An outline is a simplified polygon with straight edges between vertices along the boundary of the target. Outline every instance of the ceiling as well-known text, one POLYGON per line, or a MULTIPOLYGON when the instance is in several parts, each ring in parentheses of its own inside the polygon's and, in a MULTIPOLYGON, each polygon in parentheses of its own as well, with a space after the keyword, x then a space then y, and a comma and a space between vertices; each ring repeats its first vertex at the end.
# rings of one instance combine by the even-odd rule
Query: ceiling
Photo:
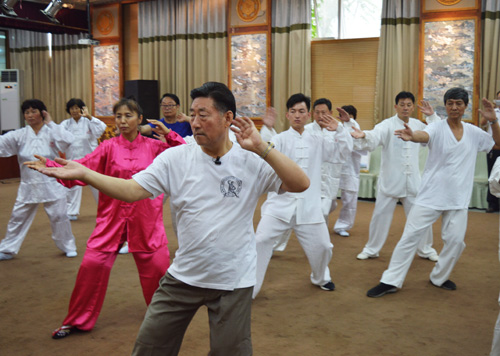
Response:
MULTIPOLYGON (((72 5, 73 7, 81 10, 85 10, 87 5, 87 1, 85 0, 63 0, 61 1, 65 4, 72 5)), ((122 1, 110 0, 89 0, 91 6, 92 5, 96 5, 111 4, 129 2, 127 3, 134 2, 140 2, 138 1, 126 1, 120 0, 122 1)), ((29 0, 27 1, 44 4, 48 4, 52 1, 48 0, 29 0)), ((23 1, 25 0, 20 0, 23 1)))

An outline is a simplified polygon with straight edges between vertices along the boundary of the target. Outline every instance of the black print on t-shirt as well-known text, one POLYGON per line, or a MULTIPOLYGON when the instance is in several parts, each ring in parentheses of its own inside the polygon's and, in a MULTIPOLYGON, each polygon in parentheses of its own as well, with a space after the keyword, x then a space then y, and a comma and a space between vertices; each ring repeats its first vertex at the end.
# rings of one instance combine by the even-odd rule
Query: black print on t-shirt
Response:
POLYGON ((227 176, 221 180, 220 187, 221 193, 222 193, 224 197, 235 197, 239 198, 239 194, 242 188, 242 180, 236 177, 232 176, 227 176))

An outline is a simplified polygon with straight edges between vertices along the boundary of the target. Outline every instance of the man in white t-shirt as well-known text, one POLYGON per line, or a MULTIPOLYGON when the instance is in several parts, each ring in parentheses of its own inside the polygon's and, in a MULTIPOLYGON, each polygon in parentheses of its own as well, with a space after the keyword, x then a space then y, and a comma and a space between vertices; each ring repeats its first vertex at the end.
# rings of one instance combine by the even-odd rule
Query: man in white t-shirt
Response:
POLYGON ((178 355, 186 329, 199 307, 205 305, 208 309, 211 355, 232 356, 237 355, 248 356, 252 354, 250 326, 252 293, 256 280, 256 255, 253 216, 259 197, 268 192, 301 192, 309 188, 309 179, 302 169, 290 159, 262 140, 252 121, 247 118, 235 117, 236 107, 234 96, 223 83, 209 82, 191 92, 191 125, 196 144, 182 145, 182 149, 164 151, 146 170, 134 175, 131 180, 123 180, 98 174, 75 163, 59 160, 65 167, 57 169, 39 169, 43 173, 65 179, 79 179, 95 187, 108 196, 129 202, 158 196, 163 193, 170 196, 171 203, 175 208, 179 246, 172 263, 154 295, 136 340, 133 355, 178 355), (233 144, 227 135, 231 124, 239 144, 233 144))
POLYGON ((431 285, 448 290, 456 290, 456 285, 449 277, 465 246, 464 240, 467 224, 468 208, 472 191, 476 158, 479 151, 488 152, 493 146, 495 142, 500 143, 500 128, 491 102, 483 98, 484 111, 479 111, 488 120, 492 129, 493 137, 476 126, 462 122, 462 117, 468 104, 468 92, 461 88, 451 88, 444 94, 444 101, 448 118, 428 125, 423 131, 414 131, 405 123, 405 129, 396 130, 395 134, 403 140, 428 144, 429 152, 424 171, 421 186, 407 220, 403 234, 394 251, 388 269, 384 272, 379 284, 367 292, 367 297, 380 297, 388 293, 394 293, 401 288, 423 233, 442 215, 442 228, 441 235, 444 243, 438 260, 430 275, 431 285))

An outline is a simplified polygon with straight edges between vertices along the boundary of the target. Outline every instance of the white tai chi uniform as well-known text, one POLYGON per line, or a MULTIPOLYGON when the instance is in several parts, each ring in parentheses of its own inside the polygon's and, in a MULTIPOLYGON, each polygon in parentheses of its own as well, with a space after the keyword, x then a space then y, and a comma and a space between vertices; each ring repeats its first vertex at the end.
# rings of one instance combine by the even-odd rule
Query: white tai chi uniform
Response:
MULTIPOLYGON (((342 207, 339 213, 339 216, 334 226, 334 231, 338 232, 341 230, 350 230, 353 226, 356 214, 359 185, 360 166, 361 156, 366 155, 366 150, 353 150, 351 154, 347 159, 341 169, 339 188, 341 189, 341 193, 342 207)), ((344 127, 350 132, 354 132, 353 127, 360 129, 359 124, 352 118, 347 122, 343 122, 344 127)), ((331 210, 334 210, 336 206, 336 201, 337 191, 334 198, 335 207, 331 210)))
MULTIPOLYGON (((339 188, 341 171, 343 166, 343 164, 339 162, 323 162, 321 168, 321 208, 325 221, 328 226, 328 215, 336 209, 336 200, 339 188)), ((284 251, 288 243, 292 230, 290 229, 284 233, 276 240, 273 251, 284 251)), ((310 130, 317 133, 323 130, 316 121, 304 126, 305 130, 310 130)), ((261 129, 261 135, 264 140, 264 136, 269 137, 268 141, 272 139, 276 133, 274 130, 270 131, 266 127, 267 131, 263 136, 263 129, 261 129)), ((335 132, 330 133, 335 135, 335 132)))
MULTIPOLYGON (((106 124, 93 116, 90 121, 87 117, 82 116, 77 122, 74 118, 70 118, 63 121, 60 125, 73 134, 74 139, 66 153, 66 158, 70 160, 74 160, 83 158, 86 155, 94 151, 98 144, 97 140, 99 139, 106 129, 106 124)), ((82 195, 82 186, 74 186, 68 190, 67 197, 68 211, 68 215, 79 215, 82 195)), ((90 187, 95 200, 98 201, 98 192, 95 188, 90 187)))
MULTIPOLYGON (((490 174, 489 181, 490 192, 495 196, 500 198, 500 159, 497 158, 490 174)), ((500 312, 499 314, 494 328, 494 332, 492 346, 490 356, 500 356, 500 312)), ((499 247, 499 260, 500 258, 500 245, 499 247)), ((499 297, 499 305, 500 303, 500 295, 499 297)), ((497 113, 497 118, 498 116, 500 113, 497 113)))
MULTIPOLYGON (((382 146, 381 162, 380 171, 377 183, 377 193, 375 205, 369 229, 369 239, 362 252, 371 257, 377 257, 387 238, 392 221, 394 210, 398 201, 402 202, 407 217, 414 203, 421 180, 419 164, 419 152, 421 145, 417 143, 403 141, 394 135, 394 130, 404 129, 404 122, 396 115, 376 125, 373 130, 365 131, 365 138, 354 140, 354 149, 373 151, 377 146, 382 146)), ((432 226, 423 232, 424 236, 418 248, 418 255, 425 258, 438 253, 432 248, 432 226)), ((417 119, 410 118, 408 124, 412 130, 422 130, 427 126, 417 119)))
POLYGON ((310 180, 310 187, 302 193, 285 193, 281 195, 269 193, 267 199, 261 208, 262 217, 256 232, 257 254, 257 282, 254 289, 253 298, 257 295, 262 285, 267 268, 272 254, 274 242, 285 232, 292 228, 304 250, 312 269, 311 280, 313 284, 321 286, 331 281, 328 265, 331 259, 333 246, 330 241, 328 230, 320 207, 321 195, 321 166, 324 161, 342 164, 350 153, 352 149, 352 140, 350 134, 339 124, 336 135, 329 131, 321 132, 306 130, 300 134, 292 128, 275 136, 273 140, 278 150, 286 155, 298 164, 306 173, 310 180))
POLYGON ((441 234, 444 244, 438 260, 430 275, 431 282, 436 286, 440 286, 447 281, 465 246, 464 240, 467 224, 468 208, 472 192, 476 160, 478 151, 489 152, 494 144, 492 137, 487 133, 471 124, 463 123, 463 136, 458 142, 448 124, 447 119, 429 125, 425 130, 429 135, 429 154, 424 170, 421 187, 408 217, 403 234, 394 251, 388 268, 383 274, 380 282, 401 288, 416 251, 418 243, 422 240, 422 234, 442 215, 442 229, 441 234))
MULTIPOLYGON (((340 184, 340 178, 343 166, 349 160, 350 154, 345 157, 345 161, 343 163, 339 161, 334 162, 324 161, 321 166, 321 209, 326 223, 328 224, 328 215, 335 210, 337 196, 340 184)), ((322 133, 320 132, 328 133, 328 131, 321 128, 319 124, 315 121, 305 126, 305 130, 310 130, 317 133, 322 133)), ((349 132, 345 126, 343 130, 349 132)), ((331 133, 335 135, 336 131, 331 133)))
POLYGON ((66 253, 76 251, 75 239, 72 233, 70 222, 67 216, 66 195, 65 188, 58 183, 55 178, 48 177, 23 165, 24 162, 36 160, 34 154, 40 155, 50 159, 58 158, 58 151, 64 152, 73 140, 73 135, 54 122, 43 125, 37 135, 30 125, 0 136, 0 157, 6 157, 17 155, 20 168, 21 179, 16 200, 7 228, 6 236, 0 243, 0 252, 12 254, 17 254, 36 214, 38 204, 42 202, 49 218, 52 230, 52 238, 59 249, 66 253))

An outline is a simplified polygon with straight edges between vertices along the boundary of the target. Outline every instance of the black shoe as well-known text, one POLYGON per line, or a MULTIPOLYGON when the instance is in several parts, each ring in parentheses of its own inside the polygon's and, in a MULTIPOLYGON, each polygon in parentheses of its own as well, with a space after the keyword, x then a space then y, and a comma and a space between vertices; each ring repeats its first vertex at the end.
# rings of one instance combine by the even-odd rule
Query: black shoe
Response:
POLYGON ((68 325, 64 325, 53 331, 52 336, 53 339, 60 339, 64 338, 68 336, 76 330, 76 328, 72 326, 68 325))
POLYGON ((456 284, 450 280, 446 280, 441 286, 439 286, 435 284, 431 281, 430 282, 433 286, 447 290, 456 290, 456 284))
POLYGON ((335 284, 331 281, 319 287, 323 290, 328 291, 334 291, 335 289, 335 284))
POLYGON ((385 294, 398 292, 397 291, 397 287, 383 283, 379 283, 377 286, 371 289, 367 292, 367 296, 375 298, 384 296, 385 294))
POLYGON ((486 210, 486 213, 494 213, 499 212, 499 209, 497 208, 488 207, 486 210))

